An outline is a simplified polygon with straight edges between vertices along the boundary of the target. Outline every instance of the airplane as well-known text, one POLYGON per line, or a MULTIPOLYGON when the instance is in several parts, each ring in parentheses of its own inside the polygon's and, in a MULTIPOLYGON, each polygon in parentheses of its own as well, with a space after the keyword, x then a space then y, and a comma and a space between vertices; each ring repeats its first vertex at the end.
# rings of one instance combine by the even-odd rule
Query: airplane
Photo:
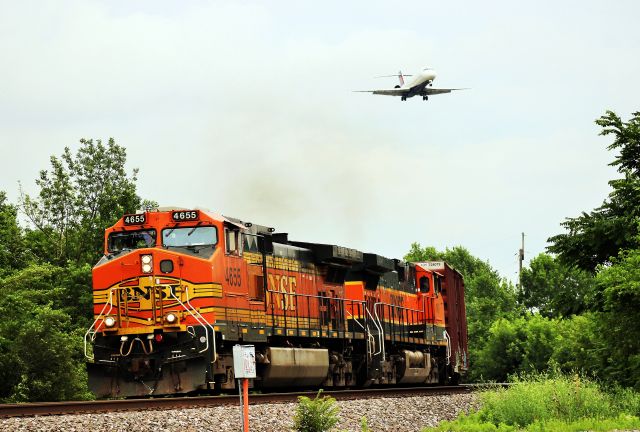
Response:
POLYGON ((368 90, 355 92, 367 92, 376 95, 401 96, 402 102, 414 96, 421 96, 426 101, 430 95, 449 93, 456 90, 464 90, 464 88, 446 89, 441 89, 431 88, 436 77, 436 73, 431 67, 426 67, 420 71, 412 81, 406 84, 404 78, 411 75, 402 74, 401 70, 397 75, 383 76, 377 78, 398 76, 401 85, 396 85, 394 89, 368 90))

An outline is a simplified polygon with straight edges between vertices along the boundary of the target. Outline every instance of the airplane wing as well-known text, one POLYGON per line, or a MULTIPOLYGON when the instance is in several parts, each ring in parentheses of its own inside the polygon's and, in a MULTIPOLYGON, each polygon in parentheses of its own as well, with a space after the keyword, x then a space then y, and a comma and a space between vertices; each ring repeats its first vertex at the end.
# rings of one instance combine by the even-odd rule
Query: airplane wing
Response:
MULTIPOLYGON (((410 92, 415 89, 409 88, 395 88, 393 89, 370 90, 362 91, 354 91, 357 92, 364 92, 371 93, 375 95, 402 96, 408 96, 410 92)), ((425 88, 417 92, 417 94, 422 95, 432 95, 448 93, 459 90, 466 90, 467 88, 440 89, 437 89, 426 87, 425 88)))
POLYGON ((364 92, 371 93, 379 95, 400 96, 403 96, 409 93, 410 89, 404 88, 394 88, 396 89, 377 90, 355 91, 356 92, 364 92))
POLYGON ((431 95, 449 93, 453 91, 460 90, 465 90, 468 88, 464 88, 444 89, 438 89, 434 88, 426 87, 421 91, 427 95, 431 95))

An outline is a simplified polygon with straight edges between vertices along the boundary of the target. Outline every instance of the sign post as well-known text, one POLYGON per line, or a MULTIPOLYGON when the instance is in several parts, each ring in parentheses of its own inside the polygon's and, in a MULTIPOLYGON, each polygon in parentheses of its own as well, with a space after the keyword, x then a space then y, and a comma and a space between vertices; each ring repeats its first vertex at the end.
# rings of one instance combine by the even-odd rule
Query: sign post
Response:
POLYGON ((248 380, 256 377, 255 347, 252 345, 235 345, 233 348, 233 353, 234 373, 239 385, 240 404, 242 409, 242 427, 243 432, 249 432, 248 403, 248 390, 249 384, 248 380))

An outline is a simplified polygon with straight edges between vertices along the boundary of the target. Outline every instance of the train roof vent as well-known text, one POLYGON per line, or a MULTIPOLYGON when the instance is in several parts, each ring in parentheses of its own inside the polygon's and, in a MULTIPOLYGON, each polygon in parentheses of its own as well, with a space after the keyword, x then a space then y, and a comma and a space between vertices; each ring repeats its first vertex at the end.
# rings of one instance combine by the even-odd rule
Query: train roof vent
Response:
POLYGON ((288 233, 274 233, 272 234, 271 235, 272 241, 275 243, 287 244, 288 242, 288 233))
POLYGON ((375 254, 368 253, 364 253, 363 261, 365 269, 368 271, 379 274, 390 272, 395 270, 395 264, 394 260, 375 254))
POLYGON ((308 249, 310 249, 313 253, 317 262, 328 264, 346 264, 359 263, 363 262, 363 253, 358 250, 335 245, 322 244, 302 242, 290 242, 292 245, 308 249))

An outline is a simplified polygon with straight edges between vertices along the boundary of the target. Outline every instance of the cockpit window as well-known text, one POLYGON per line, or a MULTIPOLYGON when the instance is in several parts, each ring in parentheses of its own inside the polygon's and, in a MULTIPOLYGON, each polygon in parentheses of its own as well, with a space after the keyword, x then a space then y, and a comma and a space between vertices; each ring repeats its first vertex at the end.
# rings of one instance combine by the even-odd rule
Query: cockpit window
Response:
POLYGON ((209 226, 203 226, 201 227, 187 227, 167 228, 162 231, 162 244, 166 247, 181 247, 204 246, 212 246, 216 245, 218 241, 216 228, 209 226))
POLYGON ((145 230, 113 232, 108 236, 108 253, 119 253, 126 250, 132 250, 142 248, 155 247, 157 232, 155 229, 149 229, 145 230))

